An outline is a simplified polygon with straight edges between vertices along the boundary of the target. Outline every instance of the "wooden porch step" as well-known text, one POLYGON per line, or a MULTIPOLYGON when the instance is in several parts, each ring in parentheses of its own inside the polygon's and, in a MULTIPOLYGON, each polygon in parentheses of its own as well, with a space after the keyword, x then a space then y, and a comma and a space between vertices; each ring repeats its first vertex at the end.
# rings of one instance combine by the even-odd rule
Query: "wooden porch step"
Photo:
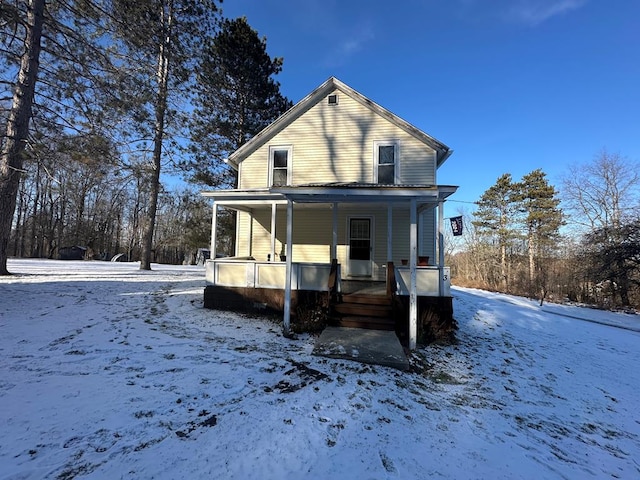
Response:
POLYGON ((361 316, 345 316, 336 321, 337 326, 352 328, 358 328, 379 330, 394 331, 395 329, 395 322, 388 318, 361 316))
POLYGON ((393 310, 391 297, 381 294, 363 293, 354 292, 356 293, 342 295, 340 303, 333 304, 333 324, 337 326, 368 329, 395 331, 395 322, 393 319, 393 310))
POLYGON ((355 294, 347 294, 342 297, 342 303, 351 303, 369 305, 391 305, 391 300, 388 296, 384 295, 377 295, 355 294))
POLYGON ((392 312, 392 307, 389 305, 367 304, 359 303, 342 303, 334 306, 334 310, 339 314, 344 315, 387 318, 391 316, 392 312))

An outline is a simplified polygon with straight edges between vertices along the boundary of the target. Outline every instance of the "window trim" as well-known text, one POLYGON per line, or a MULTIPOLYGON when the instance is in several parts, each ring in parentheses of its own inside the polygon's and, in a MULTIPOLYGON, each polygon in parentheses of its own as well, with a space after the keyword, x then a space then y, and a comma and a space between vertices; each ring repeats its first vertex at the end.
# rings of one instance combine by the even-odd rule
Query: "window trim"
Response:
POLYGON ((393 184, 398 184, 400 177, 400 166, 399 157, 400 155, 399 140, 383 140, 381 141, 374 141, 373 156, 373 183, 379 184, 379 174, 378 170, 379 164, 379 153, 380 147, 389 146, 394 146, 394 179, 393 184))
POLYGON ((291 185, 292 159, 292 155, 293 145, 275 145, 269 147, 269 156, 268 185, 269 187, 273 187, 274 157, 274 153, 277 151, 287 151, 287 177, 285 185, 291 185))

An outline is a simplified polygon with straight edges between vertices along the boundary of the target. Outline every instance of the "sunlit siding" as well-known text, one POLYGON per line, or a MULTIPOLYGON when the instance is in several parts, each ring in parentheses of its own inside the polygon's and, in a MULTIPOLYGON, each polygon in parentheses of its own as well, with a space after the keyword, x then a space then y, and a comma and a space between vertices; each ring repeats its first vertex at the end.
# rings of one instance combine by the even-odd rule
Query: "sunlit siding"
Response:
POLYGON ((298 262, 318 262, 329 263, 331 260, 330 250, 332 241, 332 211, 330 205, 321 205, 307 208, 302 207, 294 208, 294 216, 293 220, 295 225, 293 239, 294 246, 293 261, 298 262))
MULTIPOLYGON (((267 210, 260 210, 254 211, 252 229, 253 236, 251 254, 257 261, 267 261, 271 252, 271 208, 267 210)), ((286 237, 286 216, 283 225, 282 221, 277 227, 277 234, 284 239, 286 237)), ((276 257, 280 253, 281 245, 276 244, 276 257)), ((287 213, 279 215, 282 217, 287 213)))
POLYGON ((402 142, 400 146, 400 158, 401 162, 400 169, 400 183, 405 184, 424 184, 431 185, 435 184, 435 174, 436 156, 435 152, 422 144, 414 140, 413 142, 402 142))
POLYGON ((293 146, 292 157, 291 185, 314 183, 345 182, 372 182, 374 177, 374 141, 397 141, 399 148, 399 170, 401 184, 433 184, 435 179, 435 152, 430 148, 389 121, 339 91, 334 91, 338 96, 338 105, 329 105, 326 98, 315 105, 241 163, 240 188, 245 189, 267 187, 269 176, 269 146, 293 146))
MULTIPOLYGON (((313 262, 330 263, 330 250, 332 230, 332 219, 330 209, 327 205, 326 209, 320 210, 315 206, 310 214, 309 208, 301 207, 294 208, 293 257, 293 262, 313 262)), ((261 209, 254 211, 253 237, 252 254, 257 260, 266 261, 271 253, 271 209, 261 209)), ((278 207, 276 219, 276 225, 275 260, 279 260, 279 256, 286 254, 286 207, 278 207)))
MULTIPOLYGON (((332 216, 331 209, 329 205, 321 207, 309 207, 299 206, 294 208, 293 257, 293 262, 313 262, 330 263, 330 247, 332 239, 332 216)), ((271 252, 271 208, 254 208, 252 220, 248 213, 243 212, 239 213, 238 232, 238 255, 243 256, 252 255, 257 261, 267 261, 271 252), (252 235, 252 241, 248 242, 250 231, 252 235)), ((279 256, 285 254, 286 248, 286 206, 279 206, 277 210, 276 225, 275 260, 279 260, 279 256)))
MULTIPOLYGON (((270 232, 271 226, 271 210, 270 207, 267 209, 260 209, 252 211, 252 226, 251 231, 253 236, 250 250, 253 257, 259 261, 267 261, 269 255, 271 251, 271 236, 270 232)), ((286 236, 286 225, 277 230, 279 236, 286 236)), ((279 243, 276 249, 276 255, 281 252, 279 243)), ((246 240, 248 243, 248 236, 246 240)))
MULTIPOLYGON (((294 206, 293 262, 329 263, 333 218, 330 205, 294 206)), ((387 205, 353 205, 345 204, 339 206, 337 229, 338 249, 338 260, 343 266, 343 274, 348 275, 348 231, 350 218, 372 218, 372 279, 385 280, 387 256, 387 205)), ((252 223, 249 227, 249 214, 241 213, 238 225, 239 232, 238 243, 239 248, 238 255, 244 256, 251 255, 258 261, 266 261, 271 250, 271 208, 254 209, 252 223), (249 230, 254 235, 251 244, 248 237, 249 230)), ((409 259, 409 222, 410 214, 408 205, 393 207, 392 259, 396 265, 400 265, 402 259, 409 259)), ((435 264, 434 233, 434 211, 430 210, 422 215, 420 232, 421 236, 419 255, 429 255, 431 264, 435 264)), ((279 206, 276 219, 276 261, 285 252, 286 232, 286 209, 279 206)))
POLYGON ((236 245, 235 256, 246 256, 250 255, 250 244, 249 240, 251 216, 245 212, 238 212, 237 216, 236 237, 236 245))
POLYGON ((267 145, 259 149, 251 155, 240 164, 239 175, 239 188, 242 189, 263 188, 268 186, 269 146, 267 145))

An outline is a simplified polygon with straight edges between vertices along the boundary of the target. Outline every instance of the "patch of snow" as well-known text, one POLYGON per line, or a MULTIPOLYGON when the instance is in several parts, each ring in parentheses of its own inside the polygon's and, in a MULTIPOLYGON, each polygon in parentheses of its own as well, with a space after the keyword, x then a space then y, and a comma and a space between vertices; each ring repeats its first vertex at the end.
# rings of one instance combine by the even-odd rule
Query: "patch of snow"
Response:
POLYGON ((204 267, 153 265, 152 272, 140 271, 135 263, 24 260, 11 259, 8 268, 17 274, 0 281, 0 479, 144 478, 313 479, 356 478, 536 478, 639 478, 640 424, 637 389, 640 384, 639 317, 572 306, 545 304, 540 308, 535 301, 476 290, 453 288, 455 316, 460 326, 457 345, 423 347, 411 356, 411 372, 310 355, 316 338, 303 334, 292 340, 282 337, 280 324, 265 318, 203 309, 204 267))

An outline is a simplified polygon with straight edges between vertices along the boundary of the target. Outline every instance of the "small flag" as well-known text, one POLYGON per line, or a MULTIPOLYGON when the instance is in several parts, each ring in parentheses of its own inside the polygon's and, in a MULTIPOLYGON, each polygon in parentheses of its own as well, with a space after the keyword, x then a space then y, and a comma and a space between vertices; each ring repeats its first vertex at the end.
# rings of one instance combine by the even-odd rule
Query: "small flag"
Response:
POLYGON ((462 235, 463 231, 463 218, 462 216, 459 216, 455 217, 451 217, 450 219, 452 231, 454 236, 458 236, 462 235))

